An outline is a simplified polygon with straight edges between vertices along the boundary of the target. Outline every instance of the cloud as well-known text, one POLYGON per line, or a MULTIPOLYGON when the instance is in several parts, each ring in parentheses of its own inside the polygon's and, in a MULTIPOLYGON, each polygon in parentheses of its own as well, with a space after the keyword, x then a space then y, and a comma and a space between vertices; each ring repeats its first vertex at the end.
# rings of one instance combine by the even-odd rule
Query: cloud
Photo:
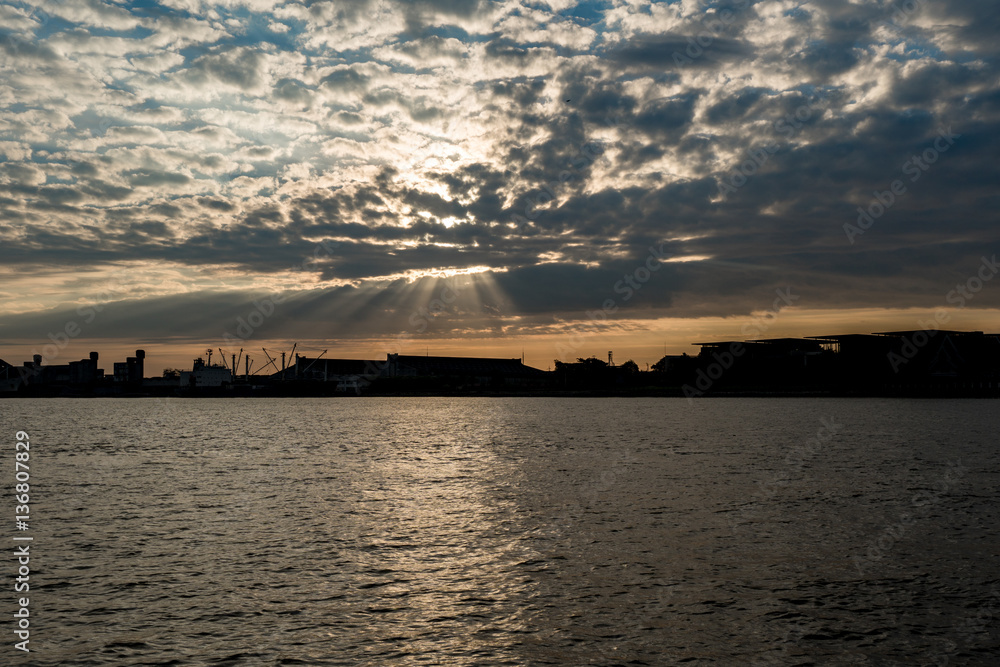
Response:
POLYGON ((251 91, 260 87, 262 83, 262 66, 265 58, 258 51, 245 47, 225 48, 211 52, 195 59, 183 70, 187 80, 199 86, 204 86, 212 82, 224 84, 246 91, 251 91))
MULTIPOLYGON (((198 293, 139 293, 101 335, 141 331, 142 322, 122 324, 128 313, 143 315, 150 329, 179 322, 203 334, 215 328, 179 311, 229 317, 219 302, 231 297, 242 308, 252 290, 287 290, 293 297, 287 327, 326 323, 336 335, 373 335, 407 324, 371 303, 410 312, 426 299, 434 275, 477 267, 487 308, 468 302, 449 318, 434 318, 435 331, 551 331, 614 297, 630 318, 722 316, 748 312, 758 293, 793 283, 813 308, 933 306, 998 243, 996 179, 1000 112, 993 8, 984 2, 918 3, 912 13, 884 3, 821 1, 795 8, 771 3, 526 3, 477 1, 258 3, 173 2, 138 9, 95 1, 4 9, 0 51, 7 85, 0 95, 0 239, 11 267, 46 266, 68 272, 128 264, 150 277, 168 269, 186 277, 158 282, 176 289, 197 274, 198 293), (661 244, 686 261, 670 263, 625 304, 613 287, 661 244), (898 180, 906 189, 852 245, 843 230, 898 180), (357 313, 357 326, 338 325, 333 303, 357 313), (960 136, 944 152, 933 147, 943 129, 960 136), (234 272, 251 282, 230 295, 234 272), (914 168, 926 153, 935 161, 914 168)), ((0 300, 19 320, 4 336, 23 335, 87 296, 88 285, 69 281, 29 305, 22 299, 0 300)), ((984 291, 973 307, 996 305, 998 298, 984 291)))

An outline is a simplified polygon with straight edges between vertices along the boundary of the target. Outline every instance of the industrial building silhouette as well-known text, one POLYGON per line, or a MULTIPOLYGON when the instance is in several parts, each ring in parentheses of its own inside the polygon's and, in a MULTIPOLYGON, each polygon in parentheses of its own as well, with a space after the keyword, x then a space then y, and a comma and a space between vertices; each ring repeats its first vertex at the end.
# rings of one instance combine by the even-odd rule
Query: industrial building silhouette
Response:
POLYGON ((555 370, 544 371, 525 365, 521 359, 430 356, 391 354, 380 360, 325 358, 294 354, 277 356, 254 373, 249 358, 222 355, 222 364, 195 358, 191 370, 165 372, 162 377, 144 378, 145 353, 141 348, 123 362, 115 362, 110 376, 98 367, 98 353, 92 352, 88 358, 59 365, 44 365, 39 355, 17 367, 0 360, 0 396, 130 396, 153 395, 202 396, 414 394, 624 394, 679 395, 689 397, 736 395, 843 395, 1000 396, 1000 335, 978 331, 921 330, 694 343, 701 350, 695 355, 666 355, 645 372, 629 361, 619 366, 594 358, 555 362, 555 370))

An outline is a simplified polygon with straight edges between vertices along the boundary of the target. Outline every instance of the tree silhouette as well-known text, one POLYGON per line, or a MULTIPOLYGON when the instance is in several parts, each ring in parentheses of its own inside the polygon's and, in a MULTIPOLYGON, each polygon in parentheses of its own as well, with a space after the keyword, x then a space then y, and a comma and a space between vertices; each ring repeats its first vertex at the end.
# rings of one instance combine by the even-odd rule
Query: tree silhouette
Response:
MULTIPOLYGON (((662 372, 666 371, 668 367, 670 359, 670 355, 666 355, 658 361, 651 366, 651 369, 655 371, 662 372)), ((683 358, 687 358, 688 356, 685 352, 682 356, 683 358)))

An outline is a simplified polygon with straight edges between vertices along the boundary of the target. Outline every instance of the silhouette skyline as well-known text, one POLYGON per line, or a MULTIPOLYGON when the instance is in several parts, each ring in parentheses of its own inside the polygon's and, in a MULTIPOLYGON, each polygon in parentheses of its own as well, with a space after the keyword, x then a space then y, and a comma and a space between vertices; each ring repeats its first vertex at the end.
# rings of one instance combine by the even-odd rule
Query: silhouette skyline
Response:
POLYGON ((615 364, 614 351, 608 351, 606 361, 595 356, 567 362, 556 359, 547 371, 525 365, 523 358, 449 356, 388 353, 381 359, 342 358, 328 348, 316 356, 298 353, 298 344, 289 351, 261 348, 266 364, 251 350, 228 351, 208 349, 187 367, 163 369, 162 375, 147 375, 143 348, 105 369, 97 351, 67 364, 46 364, 38 353, 31 360, 12 364, 0 358, 0 397, 87 396, 208 396, 212 397, 360 395, 370 393, 385 395, 632 395, 683 396, 689 400, 711 395, 818 396, 1000 396, 1000 333, 927 328, 916 330, 700 342, 698 354, 665 355, 644 371, 632 358, 615 364))

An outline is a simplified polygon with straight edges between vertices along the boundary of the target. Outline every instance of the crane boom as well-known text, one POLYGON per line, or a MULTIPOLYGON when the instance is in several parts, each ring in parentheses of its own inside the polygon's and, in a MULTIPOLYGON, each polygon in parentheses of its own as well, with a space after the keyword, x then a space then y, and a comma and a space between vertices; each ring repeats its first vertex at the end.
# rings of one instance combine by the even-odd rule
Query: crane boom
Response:
POLYGON ((326 354, 328 350, 323 350, 321 354, 301 372, 303 376, 314 364, 326 354))
POLYGON ((270 362, 259 370, 262 371, 269 365, 274 365, 277 372, 278 368, 274 359, 269 355, 265 348, 261 347, 262 350, 269 361, 270 362))

